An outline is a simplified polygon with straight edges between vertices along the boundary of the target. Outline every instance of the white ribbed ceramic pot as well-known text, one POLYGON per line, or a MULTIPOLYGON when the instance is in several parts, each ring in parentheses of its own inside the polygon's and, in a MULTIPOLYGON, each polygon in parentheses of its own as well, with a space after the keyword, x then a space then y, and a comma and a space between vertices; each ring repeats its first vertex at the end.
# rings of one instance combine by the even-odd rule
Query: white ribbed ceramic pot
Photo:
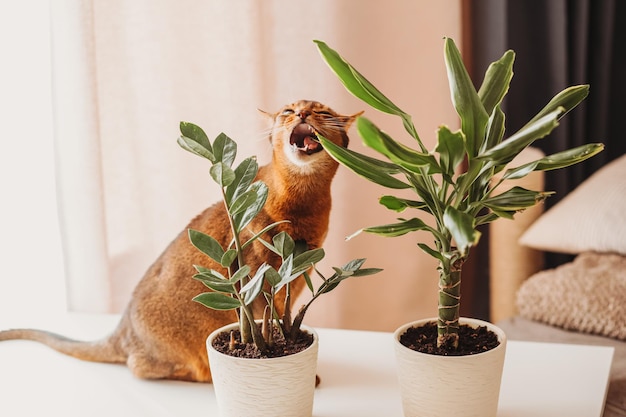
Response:
POLYGON ((397 329, 394 334, 394 341, 398 370, 398 375, 404 413, 404 417, 440 417, 445 416, 468 417, 496 417, 506 348, 506 335, 501 329, 490 323, 475 319, 461 318, 459 322, 473 327, 484 326, 498 335, 500 345, 489 351, 473 355, 461 356, 444 356, 421 353, 403 346, 399 341, 400 336, 410 327, 418 327, 428 322, 436 321, 436 319, 427 319, 408 323, 397 329))
POLYGON ((238 328, 238 323, 234 323, 215 330, 207 339, 206 344, 217 403, 221 417, 311 417, 312 413, 316 374, 318 347, 318 334, 308 326, 300 327, 314 336, 313 344, 307 349, 296 354, 282 357, 265 359, 248 359, 234 357, 220 353, 213 348, 212 341, 221 332, 238 328))

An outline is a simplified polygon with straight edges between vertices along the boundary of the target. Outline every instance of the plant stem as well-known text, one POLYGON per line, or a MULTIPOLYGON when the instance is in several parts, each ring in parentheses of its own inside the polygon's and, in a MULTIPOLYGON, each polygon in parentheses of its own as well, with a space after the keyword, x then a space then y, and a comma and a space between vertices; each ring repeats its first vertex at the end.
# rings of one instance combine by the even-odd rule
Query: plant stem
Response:
MULTIPOLYGON (((263 336, 261 327, 254 321, 254 317, 251 309, 247 306, 242 305, 242 309, 244 313, 241 317, 246 317, 245 323, 248 325, 246 329, 249 333, 250 341, 244 341, 242 335, 242 343, 254 343, 260 351, 265 352, 268 350, 268 344, 263 336)), ((240 327, 240 332, 243 333, 243 328, 240 327)), ((241 326, 241 320, 240 323, 241 326)))
MULTIPOLYGON (((221 190, 222 194, 222 197, 226 210, 233 239, 237 253, 237 269, 246 264, 245 261, 238 232, 236 229, 233 217, 230 213, 230 208, 228 205, 228 200, 223 186, 221 190)), ((254 321, 248 310, 242 305, 239 314, 239 323, 241 339, 241 343, 249 343, 253 342, 252 326, 255 325, 254 321)), ((247 279, 242 279, 241 286, 245 285, 247 283, 247 279)))
POLYGON ((287 284, 285 289, 286 293, 284 304, 282 322, 283 333, 287 339, 291 334, 292 324, 291 307, 291 303, 290 284, 287 284))
POLYGON ((439 268, 439 292, 438 315, 438 332, 437 345, 440 347, 444 345, 452 345, 456 350, 458 343, 460 299, 461 273, 462 265, 464 260, 456 250, 451 251, 451 258, 440 263, 439 268))
POLYGON ((270 347, 274 344, 273 335, 273 318, 271 313, 272 309, 267 305, 265 305, 262 321, 262 331, 261 331, 263 338, 270 347))
POLYGON ((293 325, 291 329, 291 338, 295 340, 296 336, 300 330, 301 325, 305 314, 312 301, 309 301, 308 303, 301 306, 299 310, 294 319, 293 325))

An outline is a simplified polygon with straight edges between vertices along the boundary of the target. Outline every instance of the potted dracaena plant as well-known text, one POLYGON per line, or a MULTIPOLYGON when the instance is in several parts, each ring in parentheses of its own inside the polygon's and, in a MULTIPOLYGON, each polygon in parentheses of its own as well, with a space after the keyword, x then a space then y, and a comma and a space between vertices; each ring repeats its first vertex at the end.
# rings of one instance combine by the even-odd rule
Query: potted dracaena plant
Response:
POLYGON ((509 167, 509 163, 533 142, 548 135, 558 125, 558 121, 588 95, 588 85, 570 87, 559 93, 533 118, 516 133, 504 140, 504 114, 500 105, 509 88, 515 54, 510 50, 488 67, 481 87, 476 91, 453 39, 445 38, 444 54, 452 101, 460 119, 462 129, 454 131, 444 125, 438 129, 436 147, 430 152, 420 138, 409 115, 393 103, 338 53, 322 41, 315 41, 321 55, 349 92, 380 111, 399 116, 416 147, 407 146, 395 140, 363 116, 356 120, 357 129, 366 146, 380 153, 383 159, 375 159, 348 149, 342 149, 321 137, 321 142, 327 152, 341 164, 370 181, 391 189, 414 191, 416 200, 387 195, 378 201, 393 212, 416 211, 435 219, 433 226, 418 217, 402 218, 395 223, 365 228, 361 231, 392 237, 423 230, 431 235, 433 244, 418 243, 419 248, 439 261, 438 317, 407 324, 394 332, 405 416, 427 416, 458 415, 488 417, 496 414, 506 338, 502 331, 490 323, 459 317, 461 268, 481 236, 478 228, 500 218, 513 218, 515 213, 537 204, 552 193, 515 187, 499 194, 495 191, 502 180, 522 178, 533 171, 544 171, 563 168, 585 160, 604 149, 602 144, 589 144, 560 152, 520 166, 509 167), (475 338, 477 332, 487 333, 492 345, 479 347, 477 354, 466 355, 463 349, 464 339, 475 338), (435 347, 421 348, 424 344, 411 339, 414 332, 435 347), (477 369, 461 364, 466 360, 476 361, 477 369), (493 378, 486 374, 492 364, 497 374, 493 378), (417 353, 421 349, 430 349, 434 354, 417 353), (460 371, 470 369, 469 374, 463 376, 460 371), (444 376, 432 374, 443 370, 444 376), (465 330, 473 334, 464 338, 465 330))
POLYGON ((315 269, 322 283, 315 287, 308 271, 326 256, 322 248, 309 250, 283 231, 273 235, 271 243, 263 239, 265 235, 283 221, 268 224, 262 229, 244 233, 245 228, 262 211, 268 195, 267 184, 255 179, 258 169, 255 156, 247 158, 234 167, 238 144, 222 133, 211 143, 202 129, 194 124, 184 122, 180 124, 181 135, 177 141, 182 148, 211 161, 210 177, 221 187, 225 211, 228 218, 232 239, 228 247, 224 247, 213 237, 196 230, 189 229, 189 239, 194 246, 222 267, 222 271, 195 265, 197 273, 194 277, 211 290, 195 296, 194 301, 215 310, 237 310, 238 322, 218 329, 208 336, 206 344, 217 401, 222 417, 247 416, 311 416, 312 412, 318 344, 316 331, 302 323, 305 315, 311 304, 322 295, 331 291, 347 278, 375 274, 381 270, 374 268, 361 268, 366 259, 356 259, 341 267, 333 267, 334 273, 327 278, 315 269), (268 263, 264 263, 253 272, 245 260, 245 249, 257 240, 280 257, 280 266, 277 270, 268 263), (310 299, 293 316, 291 306, 290 285, 298 277, 303 277, 311 293, 310 299), (265 297, 265 307, 261 317, 255 317, 252 303, 259 297, 265 297), (280 317, 277 302, 279 291, 286 291, 280 317))

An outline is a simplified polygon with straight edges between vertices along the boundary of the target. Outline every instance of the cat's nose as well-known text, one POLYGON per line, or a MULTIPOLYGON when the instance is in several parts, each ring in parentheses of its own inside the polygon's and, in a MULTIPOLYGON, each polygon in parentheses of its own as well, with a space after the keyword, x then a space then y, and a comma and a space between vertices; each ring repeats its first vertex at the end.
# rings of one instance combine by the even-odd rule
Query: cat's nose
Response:
POLYGON ((311 112, 307 110, 301 110, 298 114, 298 116, 304 121, 309 115, 310 117, 311 112))

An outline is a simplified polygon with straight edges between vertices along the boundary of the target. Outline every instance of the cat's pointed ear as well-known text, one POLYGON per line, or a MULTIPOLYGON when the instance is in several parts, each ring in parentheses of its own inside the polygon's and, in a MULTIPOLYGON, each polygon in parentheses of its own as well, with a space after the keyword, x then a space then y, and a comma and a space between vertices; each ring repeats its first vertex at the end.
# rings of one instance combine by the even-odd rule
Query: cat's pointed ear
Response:
POLYGON ((360 111, 360 112, 354 114, 350 116, 343 116, 342 118, 344 125, 344 130, 347 131, 356 119, 364 113, 364 111, 360 111))
POLYGON ((267 121, 268 124, 273 124, 274 120, 275 120, 276 114, 268 112, 265 111, 261 109, 257 109, 262 116, 265 121, 267 121))

